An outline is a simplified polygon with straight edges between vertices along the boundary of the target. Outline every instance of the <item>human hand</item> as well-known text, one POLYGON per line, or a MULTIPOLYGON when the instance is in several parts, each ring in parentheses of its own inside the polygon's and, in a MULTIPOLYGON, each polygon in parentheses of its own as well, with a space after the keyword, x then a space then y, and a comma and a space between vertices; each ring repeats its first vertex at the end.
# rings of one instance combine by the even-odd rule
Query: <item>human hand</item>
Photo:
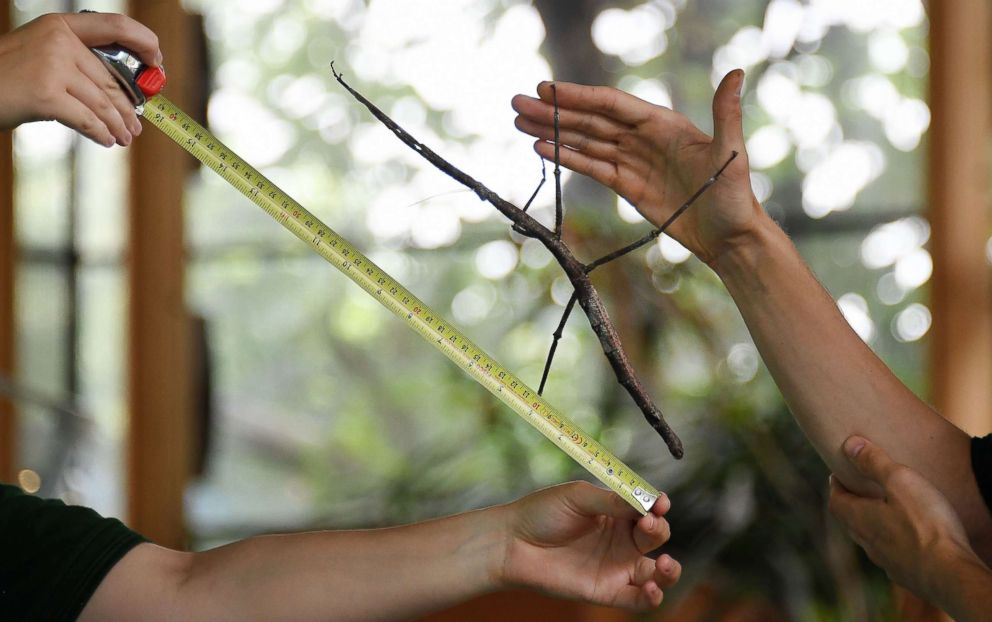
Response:
POLYGON ((648 514, 642 517, 618 495, 585 482, 575 482, 541 490, 506 506, 508 538, 502 570, 502 584, 530 587, 558 595, 605 605, 642 610, 658 606, 663 598, 663 591, 677 582, 681 573, 681 565, 666 554, 655 560, 644 555, 668 541, 671 529, 663 517, 670 507, 668 496, 662 494, 648 514))
MULTIPOLYGON (((740 154, 721 175, 720 179, 667 231, 709 265, 730 246, 747 237, 763 213, 752 193, 743 135, 740 96, 744 78, 743 70, 728 72, 717 89, 713 99, 714 137, 709 137, 683 115, 609 87, 594 87, 562 82, 555 83, 560 114, 560 164, 599 181, 633 204, 646 219, 659 226, 736 152, 740 154)), ((553 97, 550 81, 538 84, 538 99, 522 95, 515 96, 511 104, 518 114, 515 123, 518 129, 537 138, 534 149, 545 159, 554 160, 553 97)))
POLYGON ((56 120, 104 146, 127 145, 142 131, 133 105, 109 71, 89 48, 118 43, 134 52, 149 66, 160 66, 162 59, 156 35, 143 25, 123 15, 101 13, 46 14, 11 32, 0 35, 0 129, 9 129, 26 122, 44 120, 56 120))
POLYGON ((862 547, 872 561, 884 569, 890 578, 920 596, 937 604, 951 600, 947 592, 953 588, 944 584, 945 580, 955 581, 964 565, 983 565, 972 549, 961 521, 944 495, 919 473, 892 460, 882 448, 860 437, 852 436, 844 444, 844 451, 851 463, 860 473, 880 486, 883 494, 881 498, 862 497, 850 492, 832 475, 830 481, 830 510, 848 529, 854 541, 862 547))

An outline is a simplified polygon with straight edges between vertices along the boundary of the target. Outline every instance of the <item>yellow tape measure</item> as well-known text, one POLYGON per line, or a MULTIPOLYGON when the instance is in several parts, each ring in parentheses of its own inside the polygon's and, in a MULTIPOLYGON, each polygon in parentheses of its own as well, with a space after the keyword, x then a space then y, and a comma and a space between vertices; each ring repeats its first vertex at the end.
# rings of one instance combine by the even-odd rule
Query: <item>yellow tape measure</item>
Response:
POLYGON ((218 174, 409 325, 413 329, 601 481, 643 514, 649 511, 658 496, 658 491, 570 420, 433 310, 375 264, 346 240, 314 216, 167 99, 159 94, 148 99, 141 112, 142 116, 209 168, 218 174))

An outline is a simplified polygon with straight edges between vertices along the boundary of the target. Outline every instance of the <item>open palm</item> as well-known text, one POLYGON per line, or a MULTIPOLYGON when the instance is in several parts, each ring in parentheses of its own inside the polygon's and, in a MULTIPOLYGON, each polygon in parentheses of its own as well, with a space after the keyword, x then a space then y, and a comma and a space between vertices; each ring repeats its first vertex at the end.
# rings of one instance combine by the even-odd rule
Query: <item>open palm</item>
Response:
POLYGON ((719 183, 709 190, 694 207, 673 224, 670 233, 703 260, 711 263, 736 237, 749 231, 761 209, 752 195, 743 138, 739 92, 744 72, 729 72, 716 91, 713 104, 715 136, 711 138, 692 124, 686 116, 609 87, 597 87, 558 82, 538 85, 538 99, 518 94, 511 103, 518 114, 515 125, 522 131, 538 138, 534 148, 544 159, 554 159, 553 102, 556 94, 560 113, 561 165, 596 179, 632 203, 650 222, 659 225, 728 160, 734 151, 742 154, 726 170, 719 183))

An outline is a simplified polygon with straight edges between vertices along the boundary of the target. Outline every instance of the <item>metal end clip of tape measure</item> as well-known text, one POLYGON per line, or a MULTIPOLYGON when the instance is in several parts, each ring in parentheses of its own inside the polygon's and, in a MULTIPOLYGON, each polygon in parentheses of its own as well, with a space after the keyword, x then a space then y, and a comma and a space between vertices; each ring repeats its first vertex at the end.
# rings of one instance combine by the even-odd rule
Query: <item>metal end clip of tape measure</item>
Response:
POLYGON ((161 68, 146 66, 130 52, 118 47, 102 47, 93 50, 118 80, 144 118, 228 182, 361 287, 493 394, 642 514, 648 513, 658 497, 658 491, 601 445, 442 317, 371 261, 355 247, 314 216, 158 92, 165 86, 165 75, 161 68))

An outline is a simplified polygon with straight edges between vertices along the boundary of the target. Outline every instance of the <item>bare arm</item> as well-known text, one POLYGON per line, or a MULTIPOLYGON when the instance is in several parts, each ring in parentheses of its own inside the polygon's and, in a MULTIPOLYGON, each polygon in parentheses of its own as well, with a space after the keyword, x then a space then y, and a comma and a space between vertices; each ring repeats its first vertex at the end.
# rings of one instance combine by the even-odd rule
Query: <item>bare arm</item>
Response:
POLYGON ((844 440, 855 433, 876 440, 898 461, 913 468, 938 487, 951 500, 976 543, 988 554, 990 519, 974 478, 970 462, 970 438, 909 391, 852 330, 827 292, 818 283, 784 233, 765 218, 749 244, 736 247, 718 259, 715 266, 742 313, 757 346, 800 426, 838 478, 851 490, 875 497, 881 491, 853 468, 841 453, 844 440))
POLYGON ((639 610, 655 607, 662 601, 662 590, 677 582, 682 568, 665 554, 656 560, 644 556, 668 540, 669 528, 663 516, 670 504, 663 495, 648 515, 642 518, 617 495, 585 483, 574 483, 542 490, 511 504, 408 526, 375 530, 307 533, 253 538, 203 553, 179 553, 149 544, 139 546, 121 560, 103 582, 83 612, 82 620, 308 620, 377 621, 409 619, 487 592, 511 586, 529 587, 566 597, 639 610))
POLYGON ((844 449, 853 468, 876 484, 884 493, 881 498, 869 498, 856 495, 831 478, 830 510, 848 529, 854 539, 875 563, 884 568, 891 579, 945 610, 960 622, 976 622, 987 618, 992 604, 992 573, 971 548, 963 524, 944 496, 928 481, 917 472, 892 460, 882 448, 863 438, 853 437, 845 442, 844 449))
MULTIPOLYGON (((645 217, 657 225, 734 150, 741 152, 718 183, 672 227, 672 234, 717 272, 735 300, 766 363, 796 419, 824 461, 850 490, 877 495, 877 487, 850 467, 841 451, 842 442, 853 433, 871 437, 900 461, 920 472, 946 495, 960 515, 975 546, 986 559, 992 558, 992 522, 971 472, 969 438, 912 394, 853 332, 830 297, 813 276, 786 235, 767 217, 751 193, 742 128, 739 92, 744 74, 738 70, 725 76, 713 99, 714 137, 704 134, 682 115, 613 89, 557 83, 563 142, 573 149, 562 150, 562 164, 599 180, 633 203, 645 217)), ((550 89, 542 82, 536 98, 516 96, 517 127, 539 139, 534 146, 543 157, 552 157, 550 89)))

